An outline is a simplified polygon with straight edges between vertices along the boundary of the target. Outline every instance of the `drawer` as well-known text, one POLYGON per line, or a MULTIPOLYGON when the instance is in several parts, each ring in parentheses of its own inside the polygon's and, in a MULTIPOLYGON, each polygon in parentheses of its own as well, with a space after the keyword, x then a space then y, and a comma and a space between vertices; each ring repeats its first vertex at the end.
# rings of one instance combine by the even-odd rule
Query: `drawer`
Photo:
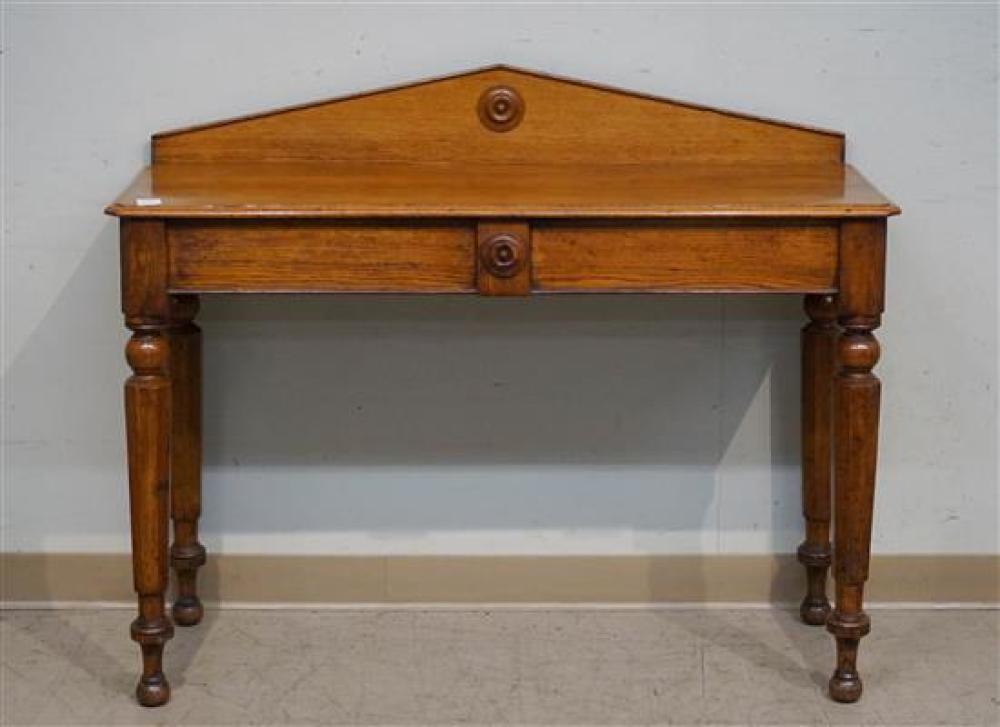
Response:
POLYGON ((531 233, 533 288, 540 292, 728 292, 833 292, 836 284, 839 230, 835 223, 799 222, 649 221, 637 222, 567 222, 551 221, 534 224, 531 233))
POLYGON ((170 253, 169 284, 171 292, 314 292, 459 293, 476 291, 475 225, 458 222, 363 222, 337 221, 225 220, 202 222, 171 222, 166 230, 170 253))

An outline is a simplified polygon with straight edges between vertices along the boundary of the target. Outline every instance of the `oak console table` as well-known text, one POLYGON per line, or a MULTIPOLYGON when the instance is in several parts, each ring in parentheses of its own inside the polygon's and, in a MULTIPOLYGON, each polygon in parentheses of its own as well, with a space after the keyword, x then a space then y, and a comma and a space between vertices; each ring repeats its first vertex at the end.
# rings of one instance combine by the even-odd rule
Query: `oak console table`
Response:
POLYGON ((844 162, 844 135, 498 66, 428 81, 155 135, 150 165, 106 211, 120 218, 123 312, 132 335, 125 352, 133 373, 125 385, 132 549, 139 615, 130 628, 143 653, 137 700, 150 707, 170 699, 161 656, 175 624, 192 627, 203 617, 195 577, 206 556, 198 538, 201 492, 201 335, 194 322, 199 295, 209 293, 397 293, 514 296, 556 293, 781 293, 804 295, 808 321, 802 332, 802 473, 806 537, 797 554, 808 575, 801 615, 807 624, 825 624, 836 640, 837 656, 829 691, 836 701, 855 702, 863 689, 856 665, 859 641, 870 629, 861 601, 869 564, 880 386, 872 370, 880 354, 875 336, 883 306, 886 218, 900 211, 844 162), (177 595, 169 615, 164 601, 170 565, 176 571, 177 595), (827 600, 826 580, 831 562, 836 582, 834 609, 827 600))

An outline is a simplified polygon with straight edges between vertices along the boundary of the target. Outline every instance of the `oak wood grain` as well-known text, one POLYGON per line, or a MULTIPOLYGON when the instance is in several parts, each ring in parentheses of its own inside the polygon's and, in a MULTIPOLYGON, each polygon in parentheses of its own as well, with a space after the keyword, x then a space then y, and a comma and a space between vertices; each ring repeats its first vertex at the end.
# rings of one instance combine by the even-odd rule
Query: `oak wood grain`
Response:
POLYGON ((764 292, 829 292, 835 289, 838 235, 836 226, 820 223, 771 225, 726 223, 721 224, 645 222, 625 226, 606 223, 552 223, 537 225, 533 231, 533 270, 537 290, 549 292, 616 291, 624 292, 719 291, 764 292))
POLYGON ((319 217, 352 218, 390 217, 513 218, 715 218, 738 217, 790 218, 877 216, 895 215, 899 210, 852 168, 835 163, 810 164, 796 163, 751 164, 663 163, 615 165, 593 160, 576 164, 527 164, 400 163, 363 161, 320 163, 221 163, 203 164, 159 163, 141 173, 106 211, 122 217, 204 218, 282 218, 319 217))
POLYGON ((843 134, 695 105, 515 68, 497 66, 360 94, 158 134, 153 139, 153 158, 157 163, 175 161, 443 161, 482 164, 534 161, 562 163, 572 162, 641 163, 692 161, 778 161, 843 162, 843 134), (525 111, 516 128, 500 133, 485 126, 479 116, 479 99, 486 90, 498 86, 511 87, 523 100, 525 111))
POLYGON ((298 221, 236 222, 174 223, 167 228, 170 247, 170 287, 173 292, 309 292, 458 293, 475 291, 475 232, 469 223, 410 224, 298 221))
POLYGON ((121 305, 127 322, 132 321, 137 327, 149 320, 161 325, 169 316, 169 300, 166 289, 168 277, 168 253, 165 234, 165 224, 158 220, 123 220, 120 229, 121 305))

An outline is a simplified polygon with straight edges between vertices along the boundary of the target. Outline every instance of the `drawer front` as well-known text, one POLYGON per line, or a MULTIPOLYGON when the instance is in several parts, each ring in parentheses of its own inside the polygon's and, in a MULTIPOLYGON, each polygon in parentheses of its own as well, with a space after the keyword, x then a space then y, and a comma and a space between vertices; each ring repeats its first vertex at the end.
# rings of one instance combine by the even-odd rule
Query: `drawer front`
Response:
POLYGON ((838 252, 838 227, 832 223, 644 222, 639 224, 603 223, 564 223, 555 221, 535 224, 532 230, 532 264, 534 289, 540 292, 622 291, 627 292, 831 292, 835 289, 838 252))
POLYGON ((439 223, 407 222, 361 223, 316 221, 236 220, 213 222, 170 222, 167 233, 170 250, 170 289, 174 292, 297 292, 463 293, 476 291, 475 241, 477 232, 471 223, 439 223))

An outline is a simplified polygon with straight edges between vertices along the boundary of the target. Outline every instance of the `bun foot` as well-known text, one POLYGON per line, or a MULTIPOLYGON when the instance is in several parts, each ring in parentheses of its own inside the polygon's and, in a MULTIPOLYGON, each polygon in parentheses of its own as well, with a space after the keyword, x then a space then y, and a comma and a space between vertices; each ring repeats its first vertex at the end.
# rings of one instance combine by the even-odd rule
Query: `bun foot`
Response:
POLYGON ((829 602, 826 598, 816 598, 807 596, 803 601, 800 607, 800 617, 805 624, 813 626, 821 626, 826 624, 829 615, 831 611, 831 606, 829 602))
POLYGON ((836 636, 837 652, 837 665, 829 684, 830 695, 836 701, 846 703, 856 702, 862 694, 862 682, 857 669, 857 658, 860 639, 870 631, 870 620, 864 612, 844 613, 838 609, 828 618, 827 629, 836 636))
MULTIPOLYGON (((152 619, 138 618, 131 625, 132 638, 140 644, 143 667, 136 691, 136 698, 141 706, 154 707, 165 704, 170 699, 170 688, 162 669, 162 656, 164 645, 173 635, 173 624, 161 615, 152 619)), ((161 597, 154 597, 153 603, 162 614, 163 607, 161 597)))
POLYGON ((184 596, 179 598, 173 603, 172 610, 172 614, 174 623, 179 626, 193 626, 199 624, 202 620, 204 611, 203 606, 200 600, 197 596, 184 596))
POLYGON ((164 705, 169 701, 170 695, 170 687, 163 673, 149 677, 141 677, 136 688, 136 696, 139 704, 145 707, 156 707, 164 705))
POLYGON ((844 703, 852 703, 858 701, 862 693, 862 681, 857 673, 837 669, 831 678, 829 684, 830 695, 834 701, 844 703))

